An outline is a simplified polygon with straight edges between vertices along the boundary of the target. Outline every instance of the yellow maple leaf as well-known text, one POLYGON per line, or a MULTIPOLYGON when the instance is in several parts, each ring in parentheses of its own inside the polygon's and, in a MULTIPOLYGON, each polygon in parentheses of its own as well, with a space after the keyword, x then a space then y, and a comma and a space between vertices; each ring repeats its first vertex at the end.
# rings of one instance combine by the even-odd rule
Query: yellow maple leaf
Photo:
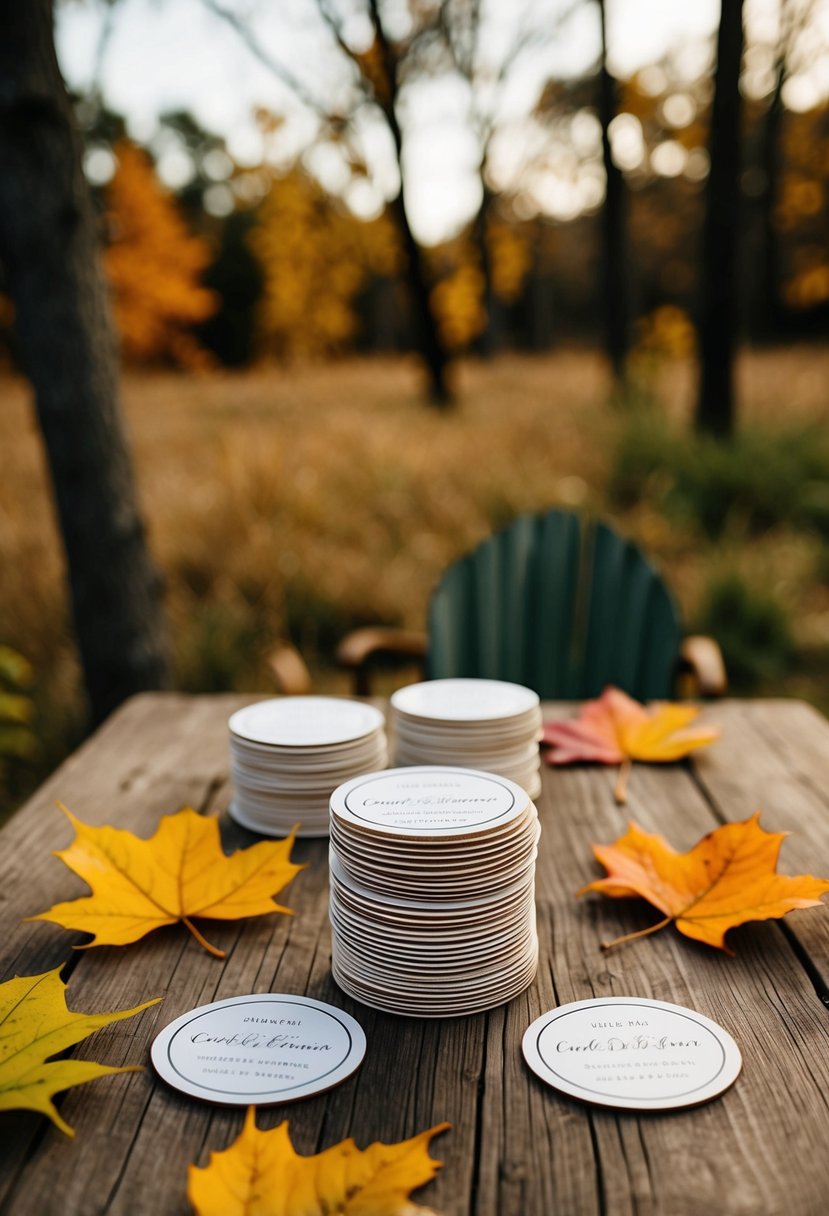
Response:
POLYGON ((643 897, 666 915, 659 923, 601 946, 605 949, 653 933, 673 922, 683 935, 733 954, 725 944, 725 933, 731 928, 747 922, 783 917, 788 911, 820 904, 820 896, 829 890, 829 881, 808 875, 791 877, 775 873, 779 852, 787 833, 768 833, 759 825, 759 812, 746 821, 724 825, 707 834, 687 853, 677 853, 660 835, 646 833, 632 822, 626 834, 609 846, 594 846, 594 854, 607 871, 607 877, 591 882, 579 892, 596 891, 613 898, 643 897))
POLYGON ((139 1065, 122 1067, 106 1065, 72 1058, 49 1062, 48 1058, 67 1049, 102 1027, 133 1016, 162 999, 154 998, 134 1008, 106 1014, 85 1014, 71 1012, 66 1006, 64 985, 58 968, 42 974, 15 978, 0 984, 0 1110, 27 1109, 47 1115, 60 1130, 73 1137, 74 1132, 59 1114, 52 1101, 55 1094, 68 1088, 111 1074, 142 1071, 139 1065))
POLYGON ((256 1128, 255 1111, 250 1107, 241 1135, 227 1150, 212 1153, 207 1167, 189 1166, 187 1194, 197 1216, 326 1216, 335 1212, 342 1216, 429 1216, 429 1209, 409 1202, 410 1191, 429 1182, 442 1164, 430 1158, 428 1149, 431 1138, 450 1127, 444 1122, 406 1141, 390 1145, 377 1142, 360 1151, 351 1138, 310 1157, 297 1156, 291 1144, 287 1121, 267 1132, 256 1128))
POLYGON ((70 846, 54 854, 91 887, 93 895, 60 903, 30 920, 45 920, 94 935, 89 945, 123 945, 136 941, 152 930, 182 921, 204 947, 219 958, 225 954, 209 944, 192 922, 193 917, 232 920, 291 910, 276 903, 274 897, 303 867, 289 861, 295 834, 282 841, 262 842, 228 856, 222 851, 217 821, 186 808, 162 819, 155 834, 147 841, 128 831, 105 826, 96 828, 85 824, 59 803, 77 832, 70 846))
POLYGON ((615 792, 616 801, 626 802, 626 781, 633 761, 672 762, 718 739, 719 731, 712 727, 691 727, 701 711, 693 706, 662 701, 648 709, 620 690, 611 686, 606 689, 600 698, 585 703, 576 719, 545 723, 541 744, 551 749, 545 758, 554 766, 583 761, 622 765, 615 792))

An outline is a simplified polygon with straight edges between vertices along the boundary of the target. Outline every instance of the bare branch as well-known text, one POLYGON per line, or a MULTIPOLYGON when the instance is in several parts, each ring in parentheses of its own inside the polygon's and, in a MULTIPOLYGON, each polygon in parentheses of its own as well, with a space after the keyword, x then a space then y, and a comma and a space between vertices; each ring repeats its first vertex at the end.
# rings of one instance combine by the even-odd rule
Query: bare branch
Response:
POLYGON ((102 92, 101 84, 105 59, 114 30, 114 13, 118 0, 105 0, 105 6, 106 10, 95 49, 92 74, 89 89, 90 97, 100 97, 102 92))
POLYGON ((349 61, 356 66, 361 84, 365 86, 365 80, 360 65, 358 55, 345 39, 338 21, 326 0, 317 0, 317 8, 324 22, 333 36, 340 50, 349 61))
POLYGON ((257 60, 288 88, 306 106, 325 122, 329 123, 331 119, 330 109, 321 100, 314 96, 296 76, 283 64, 269 53, 255 37, 247 25, 241 20, 237 14, 226 8, 216 0, 202 0, 208 10, 232 28, 240 40, 257 60))

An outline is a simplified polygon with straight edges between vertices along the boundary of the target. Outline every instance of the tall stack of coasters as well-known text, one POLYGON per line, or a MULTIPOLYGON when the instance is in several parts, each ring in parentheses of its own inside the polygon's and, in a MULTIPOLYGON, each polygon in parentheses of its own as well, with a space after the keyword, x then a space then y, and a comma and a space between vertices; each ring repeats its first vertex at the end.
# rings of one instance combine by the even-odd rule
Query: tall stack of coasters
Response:
POLYGON ((346 779, 381 768, 388 762, 384 717, 376 708, 359 702, 327 697, 287 697, 255 703, 234 713, 229 720, 230 774, 234 794, 229 813, 242 825, 260 833, 283 836, 298 822, 300 836, 325 836, 328 832, 330 795, 346 779))
POLYGON ((344 992, 374 1008, 417 1017, 463 1016, 498 1006, 522 992, 534 978, 538 954, 535 912, 535 865, 540 831, 536 809, 526 792, 511 781, 489 773, 445 766, 398 768, 357 778, 339 786, 331 798, 330 857, 333 976, 344 992))
POLYGON ((395 733, 395 765, 443 764, 464 766, 496 773, 522 786, 532 799, 538 797, 541 788, 539 744, 542 723, 539 698, 535 692, 520 685, 494 680, 453 678, 429 681, 405 687, 394 693, 391 699, 395 733))

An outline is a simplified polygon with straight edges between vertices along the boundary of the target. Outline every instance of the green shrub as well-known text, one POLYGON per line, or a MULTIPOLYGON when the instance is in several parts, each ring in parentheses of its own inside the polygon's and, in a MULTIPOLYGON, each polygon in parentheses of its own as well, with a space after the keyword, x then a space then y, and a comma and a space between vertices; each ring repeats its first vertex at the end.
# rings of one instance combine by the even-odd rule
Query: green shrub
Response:
POLYGON ((363 606, 358 603, 336 602, 304 576, 297 576, 286 582, 284 611, 285 619, 285 633, 312 667, 320 663, 329 665, 333 660, 337 646, 346 634, 357 628, 368 625, 400 625, 400 620, 391 619, 373 607, 370 595, 363 606))
POLYGON ((641 405, 632 410, 620 433, 609 472, 608 493, 615 506, 625 509, 646 501, 661 505, 676 486, 677 473, 682 457, 683 435, 655 410, 641 405))
POLYGON ((795 657, 795 645, 786 609, 772 593, 753 589, 741 575, 733 572, 710 581, 706 590, 696 625, 697 629, 716 638, 722 649, 731 688, 734 692, 747 693, 773 685, 787 675, 795 657))
POLYGON ((784 521, 797 527, 829 533, 829 444, 823 431, 815 427, 780 430, 747 429, 728 441, 687 434, 672 426, 656 413, 638 411, 622 431, 610 476, 610 494, 617 506, 626 507, 649 501, 671 518, 694 522, 711 538, 730 530, 759 534, 784 521))
POLYGON ((258 688, 257 671, 260 655, 266 640, 255 609, 239 599, 227 600, 216 599, 194 604, 190 613, 178 632, 175 662, 177 687, 192 692, 222 692, 258 688))

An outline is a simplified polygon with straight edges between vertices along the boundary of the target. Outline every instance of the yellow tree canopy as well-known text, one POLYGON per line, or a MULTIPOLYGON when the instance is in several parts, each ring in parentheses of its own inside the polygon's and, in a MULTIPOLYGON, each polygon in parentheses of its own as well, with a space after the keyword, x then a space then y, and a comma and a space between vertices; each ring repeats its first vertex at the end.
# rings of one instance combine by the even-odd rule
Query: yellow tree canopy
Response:
MULTIPOLYGON (((444 343, 452 350, 465 350, 484 330, 487 323, 484 274, 481 265, 481 252, 469 238, 463 238, 444 246, 443 254, 450 266, 443 274, 433 290, 432 300, 444 343)), ((496 297, 505 304, 513 303, 520 295, 530 264, 530 245, 527 232, 521 225, 496 219, 486 223, 487 250, 491 268, 491 290, 496 297)))
POLYGON ((393 275, 399 259, 397 240, 392 226, 385 217, 368 223, 357 218, 298 167, 273 183, 261 206, 248 240, 264 272, 265 284, 260 313, 260 326, 267 349, 283 357, 302 357, 339 352, 354 338, 359 324, 355 304, 370 275, 393 275))
POLYGON ((829 150, 825 133, 829 128, 829 104, 824 102, 821 106, 800 114, 787 113, 784 120, 782 158, 784 167, 779 186, 775 222, 788 248, 787 271, 783 292, 785 302, 794 309, 816 308, 829 302, 829 253, 826 236, 829 219, 829 150))
POLYGON ((129 141, 120 141, 115 148, 118 168, 106 192, 106 214, 110 241, 105 253, 105 268, 112 291, 115 316, 125 358, 137 361, 171 361, 189 367, 204 365, 208 359, 189 330, 214 312, 217 304, 214 294, 202 285, 199 278, 213 258, 207 242, 189 232, 174 200, 158 180, 148 155, 129 141))

